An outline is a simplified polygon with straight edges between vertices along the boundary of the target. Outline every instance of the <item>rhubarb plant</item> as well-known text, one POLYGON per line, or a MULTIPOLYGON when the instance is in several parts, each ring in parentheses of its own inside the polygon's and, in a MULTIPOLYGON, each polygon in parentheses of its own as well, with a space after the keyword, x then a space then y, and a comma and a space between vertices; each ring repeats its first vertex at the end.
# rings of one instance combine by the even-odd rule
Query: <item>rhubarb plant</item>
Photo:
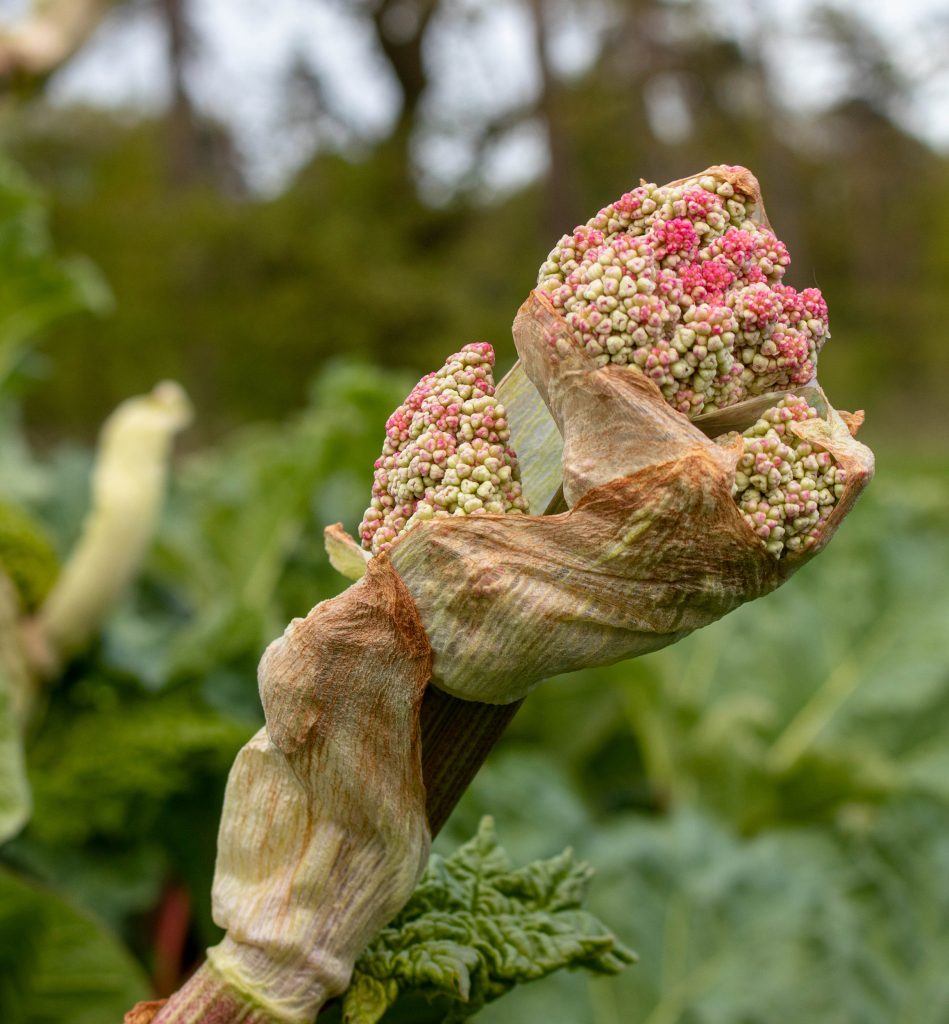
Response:
POLYGON ((636 189, 555 248, 513 325, 519 364, 496 389, 489 374, 493 352, 484 342, 466 346, 420 383, 390 419, 358 544, 337 525, 327 535, 332 561, 358 582, 294 621, 265 651, 257 675, 266 724, 240 752, 229 777, 221 821, 213 894, 215 920, 227 932, 198 973, 163 1005, 138 1006, 126 1020, 176 1024, 205 1020, 305 1024, 348 990, 359 957, 369 948, 349 1009, 370 989, 375 1013, 407 982, 440 984, 476 969, 475 1002, 558 961, 539 956, 506 974, 469 928, 467 954, 456 948, 439 972, 412 972, 431 952, 432 920, 408 943, 414 911, 403 911, 421 879, 448 788, 459 792, 497 735, 495 729, 543 678, 656 651, 778 587, 826 545, 872 475, 873 455, 853 437, 861 418, 834 411, 813 378, 818 350, 827 337, 826 308, 815 289, 798 293, 781 283, 788 253, 768 227, 756 179, 744 168, 718 166, 682 182, 636 189))

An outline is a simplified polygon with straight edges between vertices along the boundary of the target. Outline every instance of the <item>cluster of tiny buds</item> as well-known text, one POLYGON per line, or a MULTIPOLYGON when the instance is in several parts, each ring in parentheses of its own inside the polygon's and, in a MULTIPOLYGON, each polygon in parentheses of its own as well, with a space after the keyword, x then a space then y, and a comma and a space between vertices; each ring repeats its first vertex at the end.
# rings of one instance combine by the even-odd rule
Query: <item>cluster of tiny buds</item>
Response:
POLYGON ((496 400, 493 378, 494 352, 488 343, 471 343, 450 357, 441 369, 422 378, 404 402, 388 419, 382 455, 376 460, 371 502, 358 529, 362 546, 376 555, 388 549, 396 538, 421 521, 451 516, 528 511, 527 502, 522 493, 516 456, 509 446, 510 434, 504 406, 496 400))
MULTIPOLYGON (((757 423, 743 433, 743 453, 739 460, 733 490, 733 495, 745 519, 773 556, 804 551, 816 542, 823 524, 843 494, 846 472, 830 454, 794 434, 787 426, 792 421, 802 422, 819 418, 818 412, 801 397, 789 396, 767 410, 757 423)), ((727 443, 736 436, 732 434, 719 439, 720 443, 727 443)))
POLYGON ((672 186, 643 185, 626 194, 559 242, 539 271, 538 286, 562 312, 575 340, 600 364, 634 364, 655 381, 671 406, 690 417, 719 410, 749 396, 805 384, 813 377, 817 354, 828 337, 826 302, 817 288, 797 290, 780 282, 791 260, 784 244, 754 220, 755 202, 737 192, 730 182, 709 174, 672 186))

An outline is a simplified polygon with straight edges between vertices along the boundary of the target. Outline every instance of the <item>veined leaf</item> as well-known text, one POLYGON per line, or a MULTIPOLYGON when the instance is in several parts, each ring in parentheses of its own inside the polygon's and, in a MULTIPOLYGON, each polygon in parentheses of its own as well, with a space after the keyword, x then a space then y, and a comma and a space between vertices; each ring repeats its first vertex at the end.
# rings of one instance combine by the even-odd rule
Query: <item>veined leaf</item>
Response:
POLYGON ((449 1000, 444 1021, 464 1021, 517 984, 545 977, 566 966, 604 974, 616 974, 635 960, 635 955, 618 941, 596 917, 580 908, 593 871, 585 864, 575 861, 569 849, 556 857, 515 869, 497 843, 491 818, 483 818, 477 835, 446 859, 435 854, 413 897, 395 920, 380 933, 356 964, 352 983, 343 1000, 344 1019, 350 1024, 376 1024, 403 995, 449 1000))
POLYGON ((98 1024, 121 1020, 125 1011, 137 1001, 148 997, 148 987, 142 971, 117 941, 102 925, 77 911, 53 892, 29 884, 0 868, 0 1018, 7 1024, 98 1024))

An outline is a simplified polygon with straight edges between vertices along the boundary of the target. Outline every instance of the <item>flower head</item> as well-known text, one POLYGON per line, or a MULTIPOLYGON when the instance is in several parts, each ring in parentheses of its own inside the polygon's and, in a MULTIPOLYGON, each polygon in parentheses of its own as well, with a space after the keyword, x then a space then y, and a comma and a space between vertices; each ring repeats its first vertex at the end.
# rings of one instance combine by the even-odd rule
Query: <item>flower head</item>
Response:
POLYGON ((452 516, 527 511, 527 503, 521 492, 516 454, 508 445, 510 434, 504 406, 496 400, 493 377, 494 351, 488 343, 471 343, 452 355, 441 369, 423 377, 386 423, 386 438, 380 458, 376 460, 371 502, 358 529, 362 546, 376 554, 387 549, 397 537, 423 520, 452 516))
POLYGON ((817 355, 828 336, 826 305, 818 289, 797 290, 781 282, 790 260, 786 246, 755 219, 755 202, 724 176, 707 174, 667 186, 642 184, 561 239, 539 271, 538 285, 564 317, 575 340, 599 363, 635 364, 656 383, 673 408, 692 417, 729 406, 750 396, 808 383, 813 377, 817 355))
POLYGON ((743 453, 739 459, 732 493, 746 521, 775 557, 805 550, 816 542, 822 525, 844 492, 845 472, 830 453, 795 435, 789 425, 819 418, 818 412, 801 397, 789 396, 767 410, 759 420, 743 434, 743 453))

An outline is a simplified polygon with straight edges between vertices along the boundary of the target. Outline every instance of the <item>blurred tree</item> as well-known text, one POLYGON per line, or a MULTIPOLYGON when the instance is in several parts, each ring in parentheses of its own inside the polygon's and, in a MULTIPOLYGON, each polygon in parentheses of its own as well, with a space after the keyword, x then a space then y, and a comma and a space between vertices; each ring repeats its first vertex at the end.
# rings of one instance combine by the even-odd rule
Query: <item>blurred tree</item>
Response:
POLYGON ((224 195, 242 195, 245 189, 236 152, 229 133, 224 126, 200 115, 196 108, 188 82, 189 71, 200 62, 199 40, 190 23, 190 0, 152 0, 165 26, 169 75, 171 84, 171 97, 166 117, 167 133, 167 166, 170 187, 174 190, 202 181, 217 187, 224 195))
POLYGON ((546 178, 544 230, 554 240, 581 216, 575 188, 572 149, 564 117, 563 87, 554 70, 550 52, 550 14, 548 0, 528 0, 528 7, 532 16, 534 44, 540 79, 540 98, 537 107, 543 118, 548 154, 548 165, 546 178))
POLYGON ((47 0, 34 3, 30 13, 0 33, 0 83, 23 82, 32 79, 44 79, 74 55, 93 34, 112 6, 125 0, 47 0))
POLYGON ((380 150, 380 157, 390 170, 390 186, 401 200, 415 196, 411 139, 417 124, 420 108, 430 78, 424 52, 426 34, 439 6, 439 0, 355 0, 351 7, 370 28, 377 48, 396 80, 400 96, 399 109, 389 133, 380 150))
POLYGON ((5 86, 24 97, 41 92, 52 75, 75 56, 91 40, 106 18, 121 8, 133 13, 152 7, 165 31, 170 95, 167 114, 167 166, 172 187, 184 186, 203 178, 221 187, 224 192, 243 192, 243 186, 234 149, 227 132, 198 114, 188 84, 189 68, 199 60, 196 36, 189 25, 189 0, 46 0, 34 4, 32 12, 0 33, 0 92, 5 86))
POLYGON ((287 75, 286 105, 294 130, 318 150, 282 193, 266 201, 245 192, 240 163, 226 126, 209 123, 195 94, 196 74, 214 49, 197 32, 188 0, 146 0, 165 20, 173 91, 166 118, 135 123, 101 112, 59 111, 39 98, 6 122, 9 144, 55 192, 55 226, 65 245, 95 255, 116 287, 117 315, 105 325, 77 321, 65 328, 62 373, 33 398, 31 421, 55 433, 67 417, 91 430, 119 394, 143 389, 159 375, 182 375, 198 398, 206 430, 299 404, 305 378, 338 348, 424 372, 452 345, 479 337, 504 343, 512 310, 529 289, 542 258, 558 236, 640 178, 662 181, 718 161, 746 163, 763 181, 772 220, 794 253, 793 284, 819 284, 829 296, 836 342, 825 358, 825 380, 841 405, 865 395, 896 410, 910 388, 922 388, 912 404, 931 404, 949 358, 938 338, 936 305, 946 284, 946 262, 929 226, 946 205, 948 162, 914 138, 897 119, 919 82, 897 66, 891 41, 870 29, 865 15, 836 8, 817 17, 810 29, 832 43, 843 92, 833 109, 805 118, 795 109, 776 56, 782 43, 774 10, 745 4, 739 32, 727 32, 707 0, 595 0, 578 12, 558 0, 362 0, 354 5, 318 0, 359 23, 399 89, 400 105, 388 135, 376 142, 353 126, 327 68, 300 51, 287 75), (533 93, 478 96, 466 106, 442 90, 446 54, 461 53, 494 16, 514 18, 535 71, 533 93), (536 131, 547 176, 511 194, 498 193, 491 155, 525 129, 536 131), (463 141, 469 168, 443 187, 436 209, 417 190, 439 169, 417 165, 427 137, 448 132, 463 141), (916 338, 913 347, 884 375, 890 337, 897 329, 916 338), (895 202, 893 182, 913 183, 895 202), (83 379, 90 364, 101 367, 97 381, 83 379), (585 63, 574 55, 581 42, 590 51, 585 63))
POLYGON ((171 75, 172 95, 168 117, 169 129, 169 160, 172 182, 177 185, 187 184, 196 177, 200 164, 200 147, 196 127, 196 117, 186 80, 186 63, 193 50, 193 33, 189 30, 186 0, 157 0, 157 6, 164 20, 167 33, 167 52, 171 75))

